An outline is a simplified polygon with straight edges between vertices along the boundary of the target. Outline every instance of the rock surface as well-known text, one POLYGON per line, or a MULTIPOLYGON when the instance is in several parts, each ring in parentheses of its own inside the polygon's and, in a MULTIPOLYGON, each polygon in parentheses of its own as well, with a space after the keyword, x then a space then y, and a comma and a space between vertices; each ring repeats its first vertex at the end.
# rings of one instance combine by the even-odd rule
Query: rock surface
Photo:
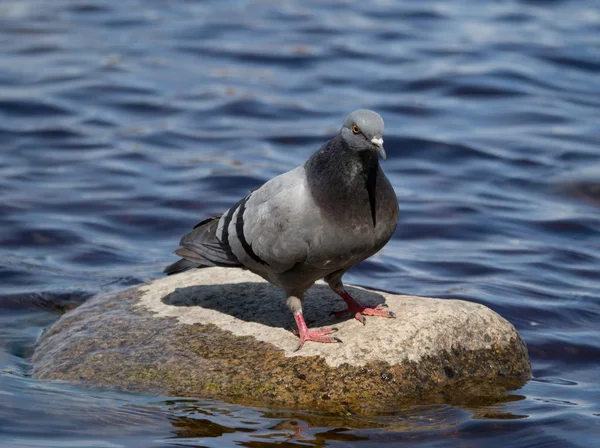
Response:
POLYGON ((351 318, 336 320, 330 312, 344 308, 344 303, 322 283, 308 290, 303 310, 310 328, 336 326, 342 344, 308 343, 296 353, 297 339, 290 331, 293 327, 293 317, 286 307, 282 292, 248 271, 218 268, 206 268, 153 281, 115 296, 98 296, 65 315, 42 335, 33 357, 35 377, 46 379, 58 379, 122 389, 218 398, 241 402, 332 409, 379 409, 406 403, 466 400, 485 397, 500 398, 505 390, 521 386, 532 375, 526 348, 514 326, 483 305, 469 302, 397 295, 348 286, 348 291, 365 304, 387 303, 398 319, 368 317, 366 326, 351 318))

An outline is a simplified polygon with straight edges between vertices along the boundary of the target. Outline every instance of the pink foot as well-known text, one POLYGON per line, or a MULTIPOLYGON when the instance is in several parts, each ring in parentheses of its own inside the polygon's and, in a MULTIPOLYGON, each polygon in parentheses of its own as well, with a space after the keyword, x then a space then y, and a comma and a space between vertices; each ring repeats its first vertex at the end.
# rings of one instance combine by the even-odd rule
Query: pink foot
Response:
POLYGON ((305 342, 309 341, 325 343, 339 343, 343 341, 335 337, 326 336, 336 332, 338 328, 331 328, 312 330, 308 330, 301 311, 294 315, 298 327, 298 331, 294 330, 294 332, 300 339, 298 347, 296 351, 300 350, 305 342))
POLYGON ((395 314, 392 312, 384 309, 387 305, 380 304, 373 308, 365 307, 357 301, 342 288, 340 289, 336 289, 335 292, 342 297, 348 306, 346 309, 334 313, 335 317, 338 318, 347 313, 353 314, 355 319, 356 319, 364 325, 365 323, 364 315, 379 316, 389 318, 396 318, 395 314))

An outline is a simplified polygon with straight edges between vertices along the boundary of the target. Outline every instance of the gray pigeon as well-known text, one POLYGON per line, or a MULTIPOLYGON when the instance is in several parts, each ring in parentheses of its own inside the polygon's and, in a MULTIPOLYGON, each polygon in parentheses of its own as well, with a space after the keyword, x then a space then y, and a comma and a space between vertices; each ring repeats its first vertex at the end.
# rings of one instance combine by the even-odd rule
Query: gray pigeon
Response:
POLYGON ((347 117, 338 135, 324 145, 301 166, 274 178, 253 191, 223 214, 204 220, 180 240, 180 248, 175 251, 182 259, 164 269, 168 275, 197 267, 216 266, 247 268, 283 290, 298 327, 299 349, 306 341, 325 342, 342 342, 331 335, 336 329, 309 330, 303 318, 302 307, 304 293, 319 279, 323 278, 334 292, 346 302, 347 308, 334 314, 338 317, 349 312, 364 325, 364 315, 396 317, 380 306, 370 308, 363 306, 348 294, 341 280, 344 273, 351 267, 379 251, 390 239, 396 227, 399 213, 398 202, 394 190, 379 165, 378 157, 386 158, 382 136, 384 121, 378 114, 369 110, 356 110, 347 117))

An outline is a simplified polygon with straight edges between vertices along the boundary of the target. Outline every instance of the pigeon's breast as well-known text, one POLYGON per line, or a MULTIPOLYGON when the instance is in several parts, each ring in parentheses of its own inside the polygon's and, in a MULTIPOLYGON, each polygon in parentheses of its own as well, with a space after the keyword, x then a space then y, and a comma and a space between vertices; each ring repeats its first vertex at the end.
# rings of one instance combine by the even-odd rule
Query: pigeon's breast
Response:
POLYGON ((381 249, 389 240, 393 234, 398 220, 399 209, 396 195, 389 181, 381 171, 377 179, 377 188, 375 198, 375 221, 373 218, 370 200, 366 190, 358 191, 352 194, 353 200, 349 200, 345 206, 339 203, 332 207, 319 209, 320 232, 315 235, 315 240, 311 241, 307 264, 320 267, 331 271, 351 266, 369 257, 381 249))

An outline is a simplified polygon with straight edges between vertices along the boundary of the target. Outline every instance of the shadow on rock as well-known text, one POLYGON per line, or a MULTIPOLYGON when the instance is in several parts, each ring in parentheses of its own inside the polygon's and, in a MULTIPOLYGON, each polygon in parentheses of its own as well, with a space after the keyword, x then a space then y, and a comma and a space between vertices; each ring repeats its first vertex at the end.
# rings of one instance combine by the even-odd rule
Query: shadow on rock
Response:
MULTIPOLYGON (((285 294, 278 288, 270 284, 262 282, 243 282, 239 283, 216 285, 202 285, 179 288, 161 299, 164 304, 172 306, 196 306, 217 311, 248 322, 254 322, 273 327, 295 328, 293 317, 286 305, 285 294)), ((306 321, 309 326, 316 326, 333 325, 337 322, 353 318, 349 313, 338 320, 332 313, 346 308, 346 304, 326 285, 318 284, 309 289, 305 295, 303 310, 306 321)), ((385 299, 382 295, 372 291, 367 291, 353 287, 346 287, 347 291, 364 305, 373 306, 385 303, 385 299)))

